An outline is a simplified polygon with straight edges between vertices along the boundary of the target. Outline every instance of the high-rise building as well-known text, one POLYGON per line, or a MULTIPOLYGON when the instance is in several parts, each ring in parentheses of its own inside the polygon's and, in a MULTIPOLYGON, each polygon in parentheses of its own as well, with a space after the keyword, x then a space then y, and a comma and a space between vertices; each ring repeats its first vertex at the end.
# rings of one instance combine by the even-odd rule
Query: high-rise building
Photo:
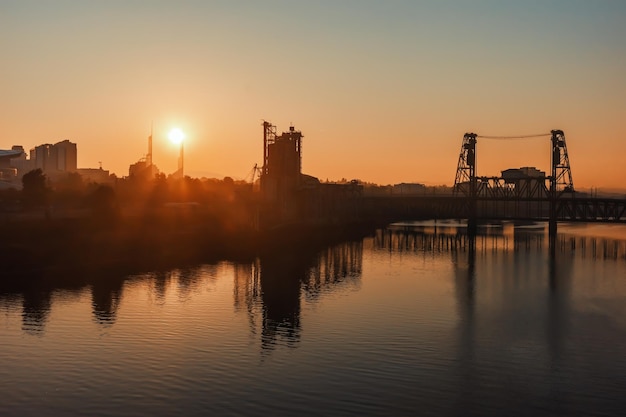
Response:
POLYGON ((68 140, 64 140, 53 145, 51 151, 51 155, 53 158, 55 169, 59 171, 70 172, 75 172, 77 168, 77 148, 76 144, 71 142, 68 140))
POLYGON ((53 145, 49 144, 43 144, 36 147, 30 151, 30 159, 33 161, 34 169, 41 169, 45 174, 52 175, 62 172, 75 172, 77 168, 77 149, 76 144, 68 140, 64 140, 53 145))
POLYGON ((50 156, 50 148, 53 146, 49 144, 42 144, 30 150, 30 159, 34 164, 34 169, 40 169, 44 172, 50 171, 52 167, 52 162, 50 156))

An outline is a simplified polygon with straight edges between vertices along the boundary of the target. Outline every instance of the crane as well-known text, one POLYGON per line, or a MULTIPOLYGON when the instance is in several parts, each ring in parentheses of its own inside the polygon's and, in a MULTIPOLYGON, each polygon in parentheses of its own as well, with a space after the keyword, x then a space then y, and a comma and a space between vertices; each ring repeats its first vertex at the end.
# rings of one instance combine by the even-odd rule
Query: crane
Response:
POLYGON ((248 183, 254 184, 255 180, 257 177, 257 173, 260 173, 261 169, 261 168, 258 167, 258 164, 255 164, 252 168, 250 172, 245 176, 244 180, 247 184, 248 183))

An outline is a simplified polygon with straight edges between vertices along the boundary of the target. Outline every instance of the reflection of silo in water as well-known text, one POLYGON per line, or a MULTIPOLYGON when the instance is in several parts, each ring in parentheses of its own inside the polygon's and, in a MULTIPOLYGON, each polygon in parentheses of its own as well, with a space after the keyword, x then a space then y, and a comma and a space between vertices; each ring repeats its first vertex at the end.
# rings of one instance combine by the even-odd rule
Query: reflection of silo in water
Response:
POLYGON ((92 285, 92 308, 94 318, 97 323, 104 325, 111 325, 115 323, 117 313, 122 297, 123 283, 123 279, 111 279, 109 280, 100 280, 92 285))
POLYGON ((204 277, 204 271, 202 268, 192 267, 190 268, 185 268, 177 270, 178 271, 176 284, 177 282, 178 295, 179 299, 184 300, 189 299, 194 292, 198 290, 202 282, 202 278, 204 277))
POLYGON ((40 334, 43 332, 51 307, 51 291, 28 291, 23 294, 22 309, 22 330, 27 333, 35 335, 40 334))
POLYGON ((288 250, 277 255, 261 257, 260 262, 260 279, 256 281, 254 270, 259 268, 255 263, 252 267, 251 281, 246 285, 236 278, 235 302, 240 303, 242 299, 254 299, 259 292, 258 282, 260 282, 260 298, 263 304, 262 337, 262 349, 273 348, 279 338, 291 346, 299 341, 301 329, 301 292, 303 291, 308 301, 316 299, 324 293, 349 288, 358 288, 362 269, 363 241, 357 241, 331 246, 319 252, 288 250))
POLYGON ((304 258, 300 253, 289 251, 277 255, 262 257, 260 261, 260 273, 261 297, 263 304, 262 337, 262 345, 264 349, 273 348, 278 337, 282 338, 289 346, 298 342, 300 337, 300 285, 302 280, 311 264, 309 259, 304 258))
POLYGON ((153 282, 154 284, 153 293, 156 299, 161 302, 165 300, 166 295, 169 282, 171 278, 171 274, 169 272, 159 271, 154 274, 154 278, 153 282))

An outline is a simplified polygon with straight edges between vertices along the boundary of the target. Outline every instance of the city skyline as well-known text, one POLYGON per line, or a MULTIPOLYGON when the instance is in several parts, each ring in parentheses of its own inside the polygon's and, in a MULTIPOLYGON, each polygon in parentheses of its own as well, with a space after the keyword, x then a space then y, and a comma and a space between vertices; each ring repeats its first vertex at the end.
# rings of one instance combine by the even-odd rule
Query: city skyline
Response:
MULTIPOLYGON (((511 135, 545 133, 561 128, 567 137, 575 188, 622 187, 621 161, 626 153, 625 128, 620 120, 626 104, 626 51, 625 4, 618 2, 536 2, 521 4, 514 2, 378 2, 269 2, 262 7, 252 2, 163 2, 107 3, 7 1, 0 5, 1 45, 8 63, 0 72, 7 84, 0 102, 3 131, 0 148, 22 145, 27 150, 37 145, 67 139, 78 144, 78 167, 103 167, 120 176, 128 175, 128 166, 145 156, 150 127, 154 123, 154 163, 167 174, 177 169, 178 148, 167 141, 167 131, 176 126, 186 132, 185 169, 190 176, 243 178, 262 158, 262 119, 273 122, 283 132, 292 125, 303 132, 303 172, 323 179, 355 178, 381 184, 409 182, 452 185, 463 133, 472 131, 484 135, 511 135)), ((545 171, 549 166, 549 139, 497 142, 478 138, 478 175, 496 175, 508 168, 534 166, 545 171)))

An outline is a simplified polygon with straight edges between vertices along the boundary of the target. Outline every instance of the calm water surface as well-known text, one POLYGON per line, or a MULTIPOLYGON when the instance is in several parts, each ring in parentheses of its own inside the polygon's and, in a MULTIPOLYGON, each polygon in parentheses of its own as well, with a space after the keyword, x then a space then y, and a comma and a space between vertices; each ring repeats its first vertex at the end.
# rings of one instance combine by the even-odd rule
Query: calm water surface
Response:
POLYGON ((0 416, 53 416, 340 415, 623 415, 626 410, 626 228, 611 226, 560 226, 555 258, 550 258, 546 233, 532 228, 494 227, 484 229, 472 249, 469 240, 452 225, 422 223, 409 227, 398 226, 359 241, 340 244, 312 253, 287 252, 245 263, 228 262, 100 280, 95 284, 71 289, 55 286, 19 291, 0 291, 0 416))

